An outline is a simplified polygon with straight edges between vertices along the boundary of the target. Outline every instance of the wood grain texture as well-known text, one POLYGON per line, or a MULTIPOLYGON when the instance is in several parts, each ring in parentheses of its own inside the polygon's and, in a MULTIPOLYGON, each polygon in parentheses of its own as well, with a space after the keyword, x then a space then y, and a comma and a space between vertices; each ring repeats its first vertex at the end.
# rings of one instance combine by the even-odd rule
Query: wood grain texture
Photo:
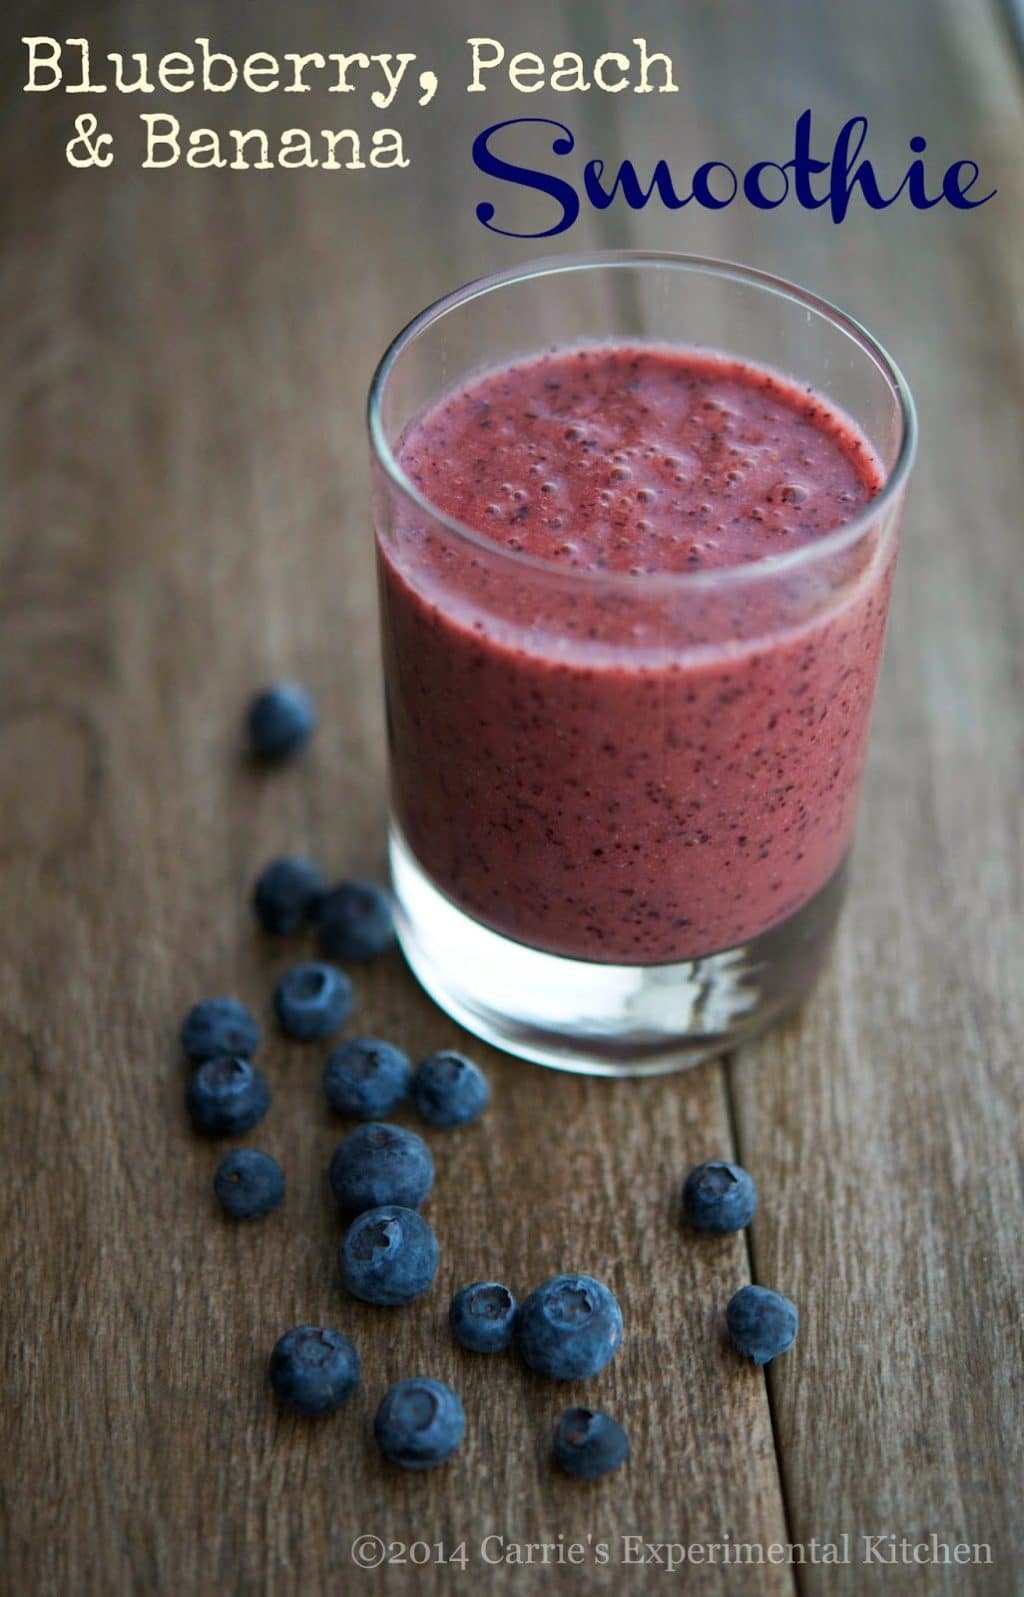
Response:
MULTIPOLYGON (((8 94, 0 150, 13 238, 0 278, 5 375, 0 435, 8 508, 0 558, 0 936, 5 1404, 4 1586, 17 1592, 448 1592, 473 1579, 490 1592, 658 1590, 656 1570, 611 1565, 353 1570, 352 1538, 524 1541, 794 1541, 882 1532, 992 1543, 993 1569, 689 1568, 685 1589, 702 1593, 1015 1592, 1021 1585, 1020 1017, 1021 567, 1021 91, 992 15, 954 5, 716 5, 545 8, 525 17, 493 4, 432 7, 207 4, 27 8, 21 32, 88 33, 96 48, 173 49, 202 32, 231 49, 420 49, 450 80, 433 108, 395 116, 416 148, 409 172, 371 178, 313 173, 70 172, 62 159, 69 101, 8 94), (252 874, 271 852, 308 850, 334 872, 383 872, 384 763, 362 407, 374 361, 399 323, 454 282, 534 252, 477 226, 468 145, 483 121, 525 112, 517 95, 462 96, 462 38, 496 32, 512 48, 614 47, 643 31, 683 63, 684 93, 665 105, 533 97, 529 114, 563 114, 593 151, 739 153, 777 148, 810 93, 825 124, 866 109, 882 150, 926 130, 949 159, 970 153, 1000 186, 1000 204, 972 217, 851 216, 841 232, 801 214, 584 218, 570 247, 640 242, 754 259, 839 298, 891 343, 921 397, 923 439, 872 753, 855 887, 830 975, 801 1019, 733 1059, 664 1082, 607 1084, 551 1075, 471 1045, 495 1083, 486 1124, 431 1139, 439 1174, 428 1212, 443 1245, 436 1288, 406 1312, 375 1311, 344 1298, 333 1261, 340 1230, 323 1177, 340 1132, 319 1093, 320 1052, 267 1040, 274 1109, 254 1140, 282 1159, 290 1185, 286 1209, 258 1227, 226 1225, 209 1190, 218 1152, 188 1134, 175 1024, 195 996, 233 990, 260 1007, 289 955, 258 940, 244 905, 252 874), (621 1353, 585 1394, 629 1419, 635 1462, 613 1480, 585 1489, 552 1475, 546 1456, 552 1423, 574 1393, 453 1348, 444 1321, 451 1289, 490 1272, 523 1290, 558 1268, 580 1266, 607 1277, 622 1297, 630 1333, 621 1353), (457 1461, 424 1479, 385 1470, 369 1435, 374 1406, 388 1383, 415 1370, 451 1379, 464 1395, 470 1429, 457 1461), (262 1386, 268 1349, 298 1319, 338 1325, 360 1345, 365 1381, 345 1413, 318 1427, 281 1417, 262 1386), (316 749, 295 769, 256 777, 239 757, 239 712, 255 684, 283 673, 308 681, 323 709, 316 749), (737 1153, 759 1178, 763 1201, 750 1241, 695 1244, 677 1228, 675 1192, 692 1162, 737 1153), (751 1277, 791 1293, 803 1310, 801 1343, 765 1382, 722 1345, 721 1310, 751 1277)), ((392 1037, 416 1053, 466 1039, 415 988, 396 955, 359 975, 358 1029, 392 1037)), ((341 126, 336 97, 307 95, 300 116, 274 96, 181 106, 193 123, 341 126)), ((102 122, 131 144, 138 104, 107 95, 102 122)))
MULTIPOLYGON (((922 446, 911 494, 869 766, 852 893, 828 980, 798 1020, 730 1060, 727 1079, 740 1155, 770 1196, 750 1231, 755 1278, 795 1295, 804 1316, 800 1359, 780 1360, 768 1376, 791 1540, 878 1533, 992 1544, 992 1569, 798 1568, 800 1592, 1014 1591, 1021 1580, 1022 1379, 1021 1088, 1022 993, 1021 674, 1024 607, 1020 417, 1024 386, 1021 253, 1022 181, 1012 150, 1024 131, 1019 64, 1006 50, 1001 16, 980 6, 724 7, 697 6, 687 136, 668 141, 626 97, 617 103, 616 138, 642 160, 672 148, 733 150, 711 63, 729 59, 734 83, 748 81, 758 61, 780 62, 779 75, 742 111, 743 147, 770 150, 787 108, 810 103, 823 137, 847 114, 869 115, 872 149, 894 174, 910 133, 925 132, 940 164, 970 153, 1001 192, 989 209, 967 218, 901 212, 849 215, 841 234, 776 212, 755 221, 741 211, 691 229, 692 246, 747 259, 813 284, 866 322, 897 355, 919 400, 922 446)), ((629 226, 630 240, 664 245, 665 221, 647 213, 629 226)), ((660 7, 642 3, 632 12, 637 31, 655 33, 660 7)))

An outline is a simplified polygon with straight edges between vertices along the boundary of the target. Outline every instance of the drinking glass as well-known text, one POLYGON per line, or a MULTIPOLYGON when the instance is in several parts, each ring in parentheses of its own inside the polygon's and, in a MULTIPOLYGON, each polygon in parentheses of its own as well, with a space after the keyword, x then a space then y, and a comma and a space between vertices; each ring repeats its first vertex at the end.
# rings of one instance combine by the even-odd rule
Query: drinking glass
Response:
POLYGON ((566 1069, 608 1075, 647 1075, 691 1064, 754 1035, 805 998, 824 963, 843 899, 905 493, 915 447, 915 411, 905 379, 879 344, 849 316, 803 289, 754 269, 682 255, 615 252, 534 262, 469 284, 424 310, 392 342, 372 379, 369 420, 391 782, 390 854, 399 942, 416 977, 441 1006, 473 1032, 515 1055, 566 1069), (435 507, 400 464, 403 437, 438 400, 492 369, 558 349, 598 345, 710 350, 783 375, 849 418, 876 453, 882 485, 849 521, 796 548, 736 566, 636 574, 569 568, 496 543, 435 507))

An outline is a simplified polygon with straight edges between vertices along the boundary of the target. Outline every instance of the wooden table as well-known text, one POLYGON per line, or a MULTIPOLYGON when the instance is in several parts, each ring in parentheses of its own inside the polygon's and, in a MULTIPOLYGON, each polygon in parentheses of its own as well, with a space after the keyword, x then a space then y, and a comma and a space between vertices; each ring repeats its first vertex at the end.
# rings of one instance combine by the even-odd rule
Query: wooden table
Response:
POLYGON ((139 2, 24 8, 18 33, 88 34, 94 49, 172 50, 205 33, 229 50, 418 49, 444 78, 433 106, 379 115, 353 96, 185 98, 174 108, 187 125, 400 125, 413 158, 392 173, 139 171, 137 97, 21 96, 22 51, 11 75, 0 157, 15 230, 2 274, 5 519, 0 640, 2 965, 5 1590, 20 1592, 657 1592, 664 1569, 619 1563, 623 1535, 658 1543, 853 1541, 849 1566, 690 1566, 674 1578, 699 1593, 1011 1593, 1021 1586, 1020 1042, 1024 981, 1020 875, 1024 285, 1021 76, 1002 18, 984 0, 820 5, 732 0, 502 8, 493 0, 428 6, 139 2), (321 1100, 321 1050, 267 1043, 275 1107, 257 1137, 288 1169, 287 1207, 262 1226, 222 1222, 209 1189, 217 1151, 189 1135, 175 1028, 196 996, 232 990, 261 1006, 289 951, 264 946, 245 907, 253 872, 274 851, 310 851, 333 873, 383 873, 384 759, 362 408, 375 357, 408 315, 457 282, 543 249, 494 237, 474 219, 473 133, 504 116, 561 114, 588 155, 748 160, 780 149, 805 104, 824 128, 866 111, 874 149, 897 176, 910 134, 926 133, 938 163, 973 156, 1000 195, 977 213, 854 210, 842 227, 807 212, 589 212, 559 247, 653 245, 742 258, 795 277, 848 306, 893 347, 918 395, 923 436, 877 714, 851 902, 827 979, 799 1019, 732 1057, 663 1081, 612 1084, 552 1075, 471 1044, 417 989, 396 955, 359 975, 359 1026, 409 1047, 471 1046, 495 1085, 486 1124, 433 1139, 440 1175, 429 1209, 444 1251, 435 1290, 405 1312, 376 1311, 346 1299, 336 1280, 337 1221, 322 1174, 341 1129, 321 1100), (627 1418, 635 1450, 627 1471, 586 1488, 551 1473, 549 1432, 568 1395, 508 1362, 460 1355, 444 1325, 450 1290, 491 1272, 524 1289, 558 1268, 589 1267, 615 1284, 629 1323, 623 1351, 585 1394, 627 1418), (682 90, 677 96, 463 95, 467 35, 498 34, 511 49, 615 49, 639 34, 675 54, 682 90), (365 1380, 346 1412, 321 1425, 283 1418, 262 1384, 269 1347, 296 1320, 339 1325, 362 1349, 365 1380), (383 1466, 368 1425, 386 1384, 418 1370, 453 1380, 470 1415, 466 1443, 452 1465, 422 1479, 383 1466), (254 685, 283 674, 306 681, 323 708, 316 749, 295 768, 258 777, 239 759, 240 712, 254 685), (686 1168, 711 1154, 738 1158, 756 1174, 764 1201, 748 1237, 699 1244, 677 1226, 677 1190, 686 1168), (721 1340, 723 1305, 750 1278, 792 1294, 804 1318, 798 1346, 766 1374, 738 1364, 721 1340), (357 1534, 467 1545, 470 1567, 354 1569, 349 1548, 357 1534), (989 1544, 991 1567, 863 1565, 860 1537, 989 1544), (107 171, 71 171, 62 154, 73 116, 87 106, 118 139, 121 157, 107 171), (507 1544, 584 1542, 585 1563, 545 1571, 484 1560, 507 1544))

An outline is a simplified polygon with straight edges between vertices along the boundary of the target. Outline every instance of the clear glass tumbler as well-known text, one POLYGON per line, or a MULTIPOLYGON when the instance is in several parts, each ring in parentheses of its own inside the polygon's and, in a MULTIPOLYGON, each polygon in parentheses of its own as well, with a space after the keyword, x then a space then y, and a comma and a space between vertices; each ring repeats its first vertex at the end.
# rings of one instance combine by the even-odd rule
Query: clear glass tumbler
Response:
POLYGON ((369 414, 392 794, 390 846, 399 938, 409 965, 436 1002, 472 1031, 515 1055, 565 1069, 609 1075, 649 1074, 686 1066, 747 1039, 804 999, 823 965, 842 901, 916 426, 911 395, 892 359, 854 320, 804 290, 755 270, 692 257, 627 252, 544 260, 472 283, 427 308, 391 343, 372 381, 369 414), (877 455, 882 486, 850 521, 784 553, 714 570, 630 573, 568 568, 495 543, 434 507, 400 465, 402 437, 434 403, 484 372, 548 351, 595 344, 705 349, 769 369, 825 398, 855 424, 877 455))

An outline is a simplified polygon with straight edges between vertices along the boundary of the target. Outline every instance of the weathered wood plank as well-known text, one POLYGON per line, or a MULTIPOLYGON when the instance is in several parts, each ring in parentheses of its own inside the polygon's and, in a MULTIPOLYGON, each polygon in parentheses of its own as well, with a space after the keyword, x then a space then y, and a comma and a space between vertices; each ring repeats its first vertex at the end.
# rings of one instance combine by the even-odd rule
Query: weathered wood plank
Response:
MULTIPOLYGON (((829 979, 799 1021, 741 1053, 729 1067, 740 1155, 761 1181, 762 1208, 751 1232, 756 1279, 794 1295, 804 1314, 799 1350, 769 1373, 791 1538, 824 1538, 875 1533, 992 1545, 993 1568, 799 1568, 801 1592, 1020 1590, 1022 1439, 1020 1036, 1024 1035, 1020 849, 1022 588, 1020 410, 1024 381, 1020 79, 994 8, 953 6, 772 7, 707 4, 689 14, 685 110, 655 120, 623 95, 607 138, 641 161, 672 151, 686 157, 779 149, 796 113, 810 103, 826 144, 846 115, 869 114, 872 149, 893 177, 910 134, 925 133, 939 168, 963 155, 975 158, 999 198, 977 214, 852 211, 842 228, 794 211, 676 219, 645 212, 628 226, 630 240, 735 255, 790 274, 847 306, 883 338, 904 366, 920 401, 922 440, 875 729, 852 897, 829 979)), ((630 11, 636 32, 657 33, 661 8, 644 2, 630 11)))
MULTIPOLYGON (((721 1345, 720 1309, 748 1273, 743 1243, 689 1246, 675 1224, 675 1191, 688 1164, 732 1147, 720 1066, 665 1083, 607 1085, 552 1076, 475 1048, 494 1078, 495 1105, 484 1127, 435 1139, 440 1178, 429 1211, 445 1250, 438 1283, 427 1299, 396 1316, 345 1300, 332 1258, 341 1229, 324 1194, 323 1169, 340 1132, 320 1102, 318 1051, 267 1045, 275 1108, 254 1140, 282 1158, 290 1182, 286 1210, 259 1228, 220 1223, 208 1188, 217 1155, 187 1134, 174 1029, 183 1007, 207 990, 234 990, 261 1005, 286 955, 258 944, 243 904, 254 869, 280 848, 308 849, 336 872, 383 869, 383 756, 361 405, 374 360, 399 321, 458 278, 510 258, 502 243, 476 229, 451 148, 466 148, 480 110, 451 93, 392 189, 314 174, 68 173, 61 156, 67 102, 37 101, 9 127, 4 152, 18 231, 2 288, 8 353, 2 433, 15 518, 4 545, 0 786, 14 820, 0 866, 5 903, 3 1160, 12 1176, 2 1244, 10 1321, 3 1451, 18 1464, 6 1505, 9 1580, 14 1589, 317 1591, 352 1580, 379 1592, 446 1591, 456 1576, 441 1568, 353 1575, 348 1548, 357 1532, 467 1544, 490 1590, 534 1589, 533 1571, 482 1566, 477 1549, 489 1532, 516 1542, 609 1541, 631 1531, 649 1540, 781 1540, 785 1531, 765 1386, 721 1345), (443 1323, 451 1289, 491 1271, 524 1290, 555 1268, 579 1265, 609 1276, 622 1296, 631 1332, 622 1354, 586 1393, 628 1415, 637 1463, 616 1479, 587 1491, 552 1475, 545 1456, 552 1422, 573 1394, 457 1352, 443 1323), (264 1360, 279 1332, 301 1318, 349 1329, 364 1355, 364 1385, 348 1411, 323 1427, 282 1420, 261 1385, 264 1360), (463 1390, 471 1426, 459 1461, 431 1478, 407 1478, 381 1466, 368 1427, 385 1384, 417 1369, 448 1376, 463 1390), (255 683, 283 672, 309 681, 323 708, 323 734, 301 768, 257 780, 237 758, 238 712, 255 683)), ((310 4, 255 16, 251 7, 132 8, 89 17, 96 47, 171 47, 198 32, 218 34, 234 48, 419 47, 485 27, 536 46, 542 25, 467 8, 412 18, 310 4)), ((423 1052, 461 1035, 418 993, 396 958, 359 977, 359 1026, 423 1052)), ((564 1590, 648 1591, 652 1573, 614 1563, 551 1574, 564 1590)), ((744 1577, 708 1567, 694 1581, 701 1592, 789 1593, 785 1569, 744 1577)), ((130 138, 138 106, 106 98, 103 122, 130 138)), ((236 121, 236 103, 203 109, 203 120, 236 121)), ((259 121, 295 117, 268 99, 259 121)), ((542 27, 565 43, 558 15, 542 27)))

